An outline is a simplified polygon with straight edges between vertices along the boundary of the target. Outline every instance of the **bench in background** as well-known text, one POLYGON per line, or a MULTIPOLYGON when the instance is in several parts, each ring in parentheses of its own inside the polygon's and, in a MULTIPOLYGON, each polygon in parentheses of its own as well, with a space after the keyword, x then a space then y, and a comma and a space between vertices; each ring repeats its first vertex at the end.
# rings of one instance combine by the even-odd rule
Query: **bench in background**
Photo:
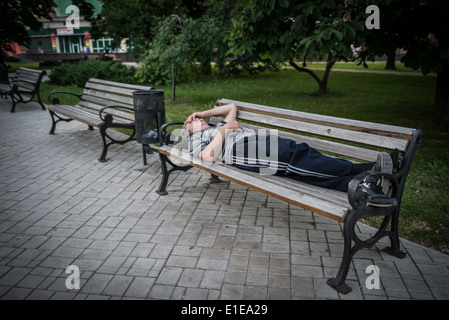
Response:
POLYGON ((11 109, 11 113, 15 111, 16 104, 20 102, 23 103, 27 103, 33 101, 38 102, 41 106, 42 110, 47 110, 41 100, 40 94, 39 92, 42 79, 47 73, 46 71, 30 69, 21 67, 19 67, 16 72, 15 76, 10 78, 8 83, 0 84, 0 91, 4 94, 11 96, 13 104, 11 109), (24 94, 32 96, 26 100, 22 95, 24 94), (36 96, 37 100, 33 100, 36 96))
POLYGON ((52 120, 52 126, 49 134, 54 134, 58 122, 75 120, 87 124, 89 129, 93 130, 94 127, 99 128, 103 143, 103 149, 99 161, 106 162, 106 157, 109 146, 113 144, 124 144, 135 139, 135 131, 133 101, 132 92, 139 90, 149 90, 153 88, 142 86, 109 81, 91 78, 86 83, 82 94, 78 95, 73 93, 57 91, 49 93, 49 99, 52 104, 48 107, 52 120), (79 103, 73 106, 61 104, 59 98, 51 98, 59 94, 66 94, 75 96, 79 98, 79 103), (114 129, 129 129, 131 133, 125 140, 118 140, 110 135, 106 130, 111 128, 114 129))

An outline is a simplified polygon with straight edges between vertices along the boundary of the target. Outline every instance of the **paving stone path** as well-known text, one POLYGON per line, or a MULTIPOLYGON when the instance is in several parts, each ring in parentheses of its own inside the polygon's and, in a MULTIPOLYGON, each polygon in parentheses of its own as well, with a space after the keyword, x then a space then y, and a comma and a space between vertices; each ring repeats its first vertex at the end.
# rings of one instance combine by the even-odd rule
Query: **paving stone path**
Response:
MULTIPOLYGON (((0 299, 182 299, 219 300, 223 299, 252 300, 329 299, 337 300, 406 299, 449 299, 449 257, 406 240, 400 241, 408 256, 403 261, 378 250, 389 244, 385 241, 372 249, 357 253, 348 275, 348 283, 354 291, 342 296, 326 285, 326 279, 336 275, 342 253, 343 242, 340 224, 229 182, 209 184, 209 175, 196 169, 172 175, 168 196, 161 197, 155 192, 160 180, 160 165, 157 155, 148 156, 148 166, 143 165, 140 146, 136 143, 110 147, 108 163, 100 163, 101 141, 98 131, 88 131, 86 126, 78 122, 63 123, 54 135, 48 135, 51 123, 49 114, 32 103, 18 105, 14 114, 9 113, 11 101, 0 99, 0 299), (366 267, 375 264, 380 270, 380 288, 368 289, 366 267), (75 271, 65 272, 68 265, 79 269, 79 290, 74 284, 75 271)), ((373 229, 364 225, 358 225, 360 235, 372 233, 373 229)))

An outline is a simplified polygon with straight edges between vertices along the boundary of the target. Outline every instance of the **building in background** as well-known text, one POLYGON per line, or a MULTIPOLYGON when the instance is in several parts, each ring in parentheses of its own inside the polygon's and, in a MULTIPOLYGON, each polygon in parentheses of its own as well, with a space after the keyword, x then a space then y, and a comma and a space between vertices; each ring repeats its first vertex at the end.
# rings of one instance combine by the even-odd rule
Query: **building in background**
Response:
MULTIPOLYGON (((18 45, 14 46, 16 56, 25 56, 33 60, 42 60, 35 56, 35 54, 42 54, 42 59, 61 60, 63 56, 72 58, 77 55, 88 56, 89 58, 97 56, 92 54, 102 54, 106 52, 113 53, 122 53, 127 52, 126 39, 122 41, 119 48, 112 48, 113 38, 104 37, 99 39, 92 39, 90 33, 90 23, 86 20, 74 10, 71 0, 54 0, 56 6, 52 15, 52 20, 44 19, 39 19, 42 23, 42 29, 38 31, 29 30, 31 41, 27 49, 18 45), (61 54, 59 58, 52 54, 61 54)), ((88 0, 94 7, 94 15, 101 13, 102 5, 99 0, 88 0)))

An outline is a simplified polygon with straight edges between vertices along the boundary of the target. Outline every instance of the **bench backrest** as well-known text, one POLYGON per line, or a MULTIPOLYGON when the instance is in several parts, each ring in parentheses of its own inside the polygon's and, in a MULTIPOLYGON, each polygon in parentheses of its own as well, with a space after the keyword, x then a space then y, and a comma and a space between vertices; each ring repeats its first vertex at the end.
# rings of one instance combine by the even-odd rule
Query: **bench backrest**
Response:
POLYGON ((19 90, 23 90, 32 91, 39 88, 40 84, 42 80, 43 76, 47 74, 47 72, 43 70, 36 70, 27 68, 19 67, 16 72, 15 77, 11 78, 12 84, 17 86, 19 90))
MULTIPOLYGON (((279 136, 289 138, 298 142, 304 142, 321 151, 333 155, 342 156, 354 161, 375 161, 379 152, 398 149, 404 158, 404 164, 398 172, 399 185, 397 195, 401 197, 406 177, 415 152, 423 138, 422 130, 416 129, 334 117, 260 105, 227 99, 221 99, 216 102, 216 107, 233 102, 237 105, 238 109, 237 119, 248 123, 244 125, 253 129, 266 128, 278 129, 279 136)), ((209 120, 213 124, 218 122, 220 118, 213 118, 209 120)))
MULTIPOLYGON (((91 78, 86 82, 81 100, 78 105, 97 113, 103 108, 107 106, 113 106, 124 107, 133 109, 133 99, 132 92, 140 90, 151 90, 151 87, 136 85, 91 78)), ((132 112, 121 109, 107 108, 107 113, 112 114, 115 118, 117 117, 129 120, 134 120, 134 113, 132 112)))

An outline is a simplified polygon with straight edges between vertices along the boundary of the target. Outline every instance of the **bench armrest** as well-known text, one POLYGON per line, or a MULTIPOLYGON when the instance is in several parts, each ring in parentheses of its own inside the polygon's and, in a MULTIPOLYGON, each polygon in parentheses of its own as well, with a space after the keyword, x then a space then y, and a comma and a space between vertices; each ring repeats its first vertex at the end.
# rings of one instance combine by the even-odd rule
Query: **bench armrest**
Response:
POLYGON ((55 94, 65 94, 75 96, 82 100, 82 94, 77 94, 69 92, 61 91, 53 91, 48 94, 48 99, 51 103, 53 105, 59 104, 60 102, 61 101, 57 98, 55 98, 51 99, 51 96, 55 94))
POLYGON ((349 202, 353 208, 356 208, 365 205, 366 195, 362 196, 356 193, 358 187, 362 183, 368 178, 373 177, 379 178, 383 177, 389 179, 390 183, 392 183, 392 187, 389 195, 384 197, 394 198, 398 189, 398 182, 397 175, 393 174, 389 174, 371 170, 360 173, 355 176, 350 182, 348 188, 348 198, 349 202))
POLYGON ((172 125, 181 125, 185 123, 183 122, 169 122, 171 123, 166 123, 162 125, 159 129, 159 138, 160 146, 165 145, 163 144, 167 145, 170 144, 170 134, 167 134, 166 129, 168 127, 172 125))
POLYGON ((17 90, 18 88, 19 87, 15 84, 18 78, 17 76, 12 76, 14 77, 9 77, 9 84, 12 90, 18 91, 17 90))
POLYGON ((100 109, 99 114, 100 119, 106 123, 112 123, 113 119, 113 115, 109 114, 107 114, 104 116, 103 117, 103 112, 107 109, 111 108, 118 109, 127 110, 132 112, 133 114, 134 110, 134 109, 129 107, 114 105, 110 105, 100 109))

